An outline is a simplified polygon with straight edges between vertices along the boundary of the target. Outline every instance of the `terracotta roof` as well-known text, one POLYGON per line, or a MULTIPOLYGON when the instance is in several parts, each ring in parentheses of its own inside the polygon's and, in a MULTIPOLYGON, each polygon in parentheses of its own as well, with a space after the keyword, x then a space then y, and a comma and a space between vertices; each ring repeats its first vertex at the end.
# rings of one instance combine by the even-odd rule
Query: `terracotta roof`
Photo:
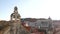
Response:
POLYGON ((33 22, 37 21, 37 19, 33 18, 25 18, 24 21, 28 21, 33 22))

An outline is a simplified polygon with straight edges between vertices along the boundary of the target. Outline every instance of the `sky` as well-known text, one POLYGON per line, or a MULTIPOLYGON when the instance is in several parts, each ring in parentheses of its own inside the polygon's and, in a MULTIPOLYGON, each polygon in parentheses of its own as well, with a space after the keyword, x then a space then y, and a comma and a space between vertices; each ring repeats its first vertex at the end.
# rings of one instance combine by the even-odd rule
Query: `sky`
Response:
POLYGON ((60 20, 60 0, 0 0, 0 20, 10 20, 10 16, 13 12, 14 11, 14 7, 17 6, 18 7, 18 11, 21 16, 21 18, 48 18, 50 15, 51 19, 56 20, 60 20))

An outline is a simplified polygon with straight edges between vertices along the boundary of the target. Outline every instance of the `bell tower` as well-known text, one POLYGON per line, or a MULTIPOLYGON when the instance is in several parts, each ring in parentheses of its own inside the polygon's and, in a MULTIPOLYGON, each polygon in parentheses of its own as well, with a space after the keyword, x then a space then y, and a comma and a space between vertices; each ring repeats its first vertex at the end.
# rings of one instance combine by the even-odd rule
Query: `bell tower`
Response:
POLYGON ((20 32, 21 22, 21 18, 20 17, 22 16, 19 15, 17 6, 15 6, 14 9, 14 11, 11 15, 11 20, 10 18, 11 23, 10 32, 10 34, 19 34, 20 32))
POLYGON ((10 27, 10 34, 28 34, 30 32, 27 32, 25 28, 21 25, 21 17, 18 12, 18 9, 15 5, 14 10, 14 11, 11 15, 11 17, 10 22, 11 20, 10 27))

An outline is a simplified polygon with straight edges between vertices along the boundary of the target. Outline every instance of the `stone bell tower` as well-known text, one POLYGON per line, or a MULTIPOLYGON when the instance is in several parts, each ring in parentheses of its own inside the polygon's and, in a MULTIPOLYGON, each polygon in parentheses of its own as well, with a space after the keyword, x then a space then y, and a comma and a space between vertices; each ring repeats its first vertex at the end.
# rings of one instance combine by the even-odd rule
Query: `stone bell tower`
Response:
POLYGON ((20 16, 21 17, 18 12, 18 9, 15 5, 14 10, 14 11, 11 15, 11 25, 10 30, 10 34, 20 34, 20 32, 21 22, 20 18, 21 20, 20 16))
POLYGON ((11 17, 10 22, 11 20, 10 27, 10 34, 30 34, 30 33, 26 31, 26 30, 21 24, 21 17, 18 12, 18 9, 15 5, 14 10, 14 11, 11 15, 11 17))

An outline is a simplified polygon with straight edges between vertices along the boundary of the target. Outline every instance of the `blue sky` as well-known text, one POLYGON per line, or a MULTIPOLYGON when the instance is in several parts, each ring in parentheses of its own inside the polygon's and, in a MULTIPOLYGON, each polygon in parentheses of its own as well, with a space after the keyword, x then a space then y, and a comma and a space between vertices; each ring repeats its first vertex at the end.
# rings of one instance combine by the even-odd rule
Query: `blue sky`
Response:
POLYGON ((30 18, 28 17, 33 18, 48 18, 50 15, 51 18, 57 20, 55 19, 60 20, 60 0, 0 0, 0 19, 3 20, 10 20, 10 16, 12 12, 13 13, 14 10, 14 6, 17 6, 18 7, 18 11, 21 16, 21 18, 30 18))

